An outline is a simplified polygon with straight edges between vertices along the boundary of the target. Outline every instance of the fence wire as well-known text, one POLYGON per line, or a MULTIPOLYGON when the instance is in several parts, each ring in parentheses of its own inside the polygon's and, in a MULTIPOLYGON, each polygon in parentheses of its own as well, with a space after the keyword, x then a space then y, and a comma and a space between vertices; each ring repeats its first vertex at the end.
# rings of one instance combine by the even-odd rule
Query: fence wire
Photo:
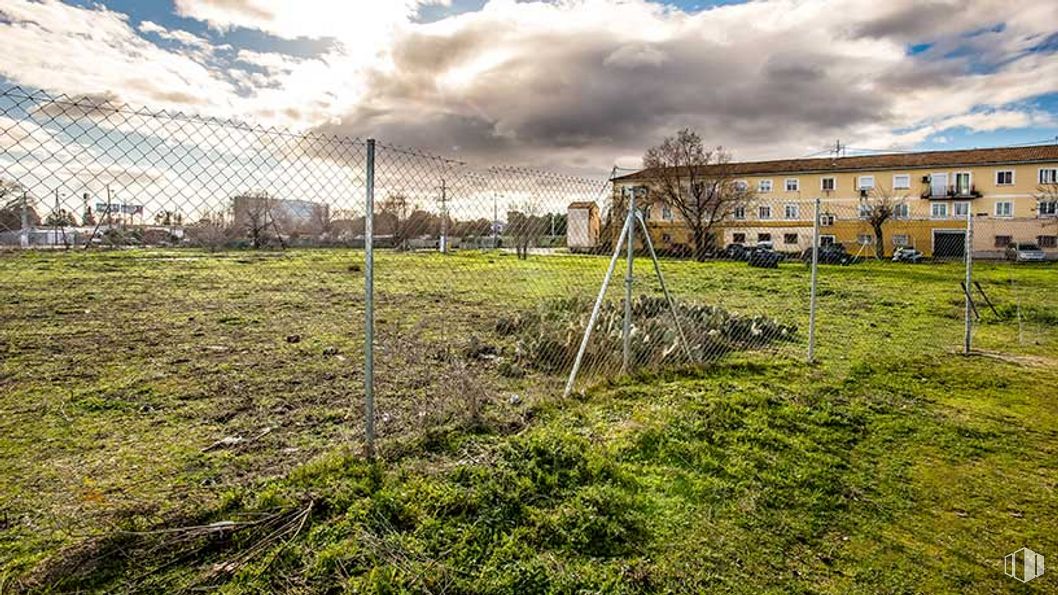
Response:
MULTIPOLYGON (((364 442, 365 244, 368 142, 12 89, 0 94, 0 270, 3 274, 0 431, 9 442, 1 509, 26 548, 91 532, 107 524, 165 518, 255 479, 284 471, 336 445, 364 442)), ((978 217, 951 202, 943 210, 918 197, 871 197, 846 200, 752 196, 721 214, 707 230, 708 251, 696 255, 688 226, 647 188, 628 218, 629 184, 519 168, 482 167, 382 141, 373 144, 374 425, 383 444, 471 423, 516 430, 530 419, 535 401, 560 396, 583 344, 577 389, 624 372, 747 359, 805 361, 810 340, 812 256, 817 255, 815 358, 832 362, 862 360, 865 354, 949 354, 963 349, 968 327, 973 348, 1030 356, 1047 351, 1055 304, 1054 283, 993 260, 1017 255, 1036 219, 978 217), (626 295, 631 299, 625 361, 626 295), (623 259, 629 238, 635 257, 630 265, 623 259), (598 312, 588 342, 583 340, 593 311, 598 312)), ((1053 243, 1053 235, 1040 223, 1037 243, 1053 243)))

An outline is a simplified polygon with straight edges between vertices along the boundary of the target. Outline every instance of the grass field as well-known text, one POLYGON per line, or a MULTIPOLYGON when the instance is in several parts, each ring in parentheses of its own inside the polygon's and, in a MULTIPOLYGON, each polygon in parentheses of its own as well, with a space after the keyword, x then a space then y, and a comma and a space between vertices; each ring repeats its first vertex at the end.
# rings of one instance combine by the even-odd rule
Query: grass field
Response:
MULTIPOLYGON (((797 339, 761 353, 734 354, 716 365, 607 382, 588 376, 575 399, 560 400, 562 374, 498 374, 495 364, 466 357, 468 345, 488 344, 505 357, 514 348, 495 335, 496 320, 563 296, 592 296, 607 263, 599 257, 534 257, 524 262, 500 254, 380 254, 378 261, 378 407, 383 459, 375 465, 361 461, 363 287, 362 254, 338 251, 206 254, 187 251, 128 251, 97 254, 0 254, 2 360, 0 372, 0 590, 158 591, 222 585, 231 592, 417 591, 480 592, 658 591, 991 592, 1010 588, 1001 557, 1025 544, 1045 554, 1058 551, 1058 404, 1058 268, 979 263, 976 274, 998 311, 983 306, 973 335, 979 356, 959 356, 963 333, 960 265, 875 264, 821 268, 817 365, 804 365, 808 270, 797 262, 764 271, 736 263, 662 263, 676 297, 797 325, 797 339)), ((637 262, 637 292, 656 292, 648 262, 637 262)), ((1047 574, 1034 585, 1056 584, 1047 574)))

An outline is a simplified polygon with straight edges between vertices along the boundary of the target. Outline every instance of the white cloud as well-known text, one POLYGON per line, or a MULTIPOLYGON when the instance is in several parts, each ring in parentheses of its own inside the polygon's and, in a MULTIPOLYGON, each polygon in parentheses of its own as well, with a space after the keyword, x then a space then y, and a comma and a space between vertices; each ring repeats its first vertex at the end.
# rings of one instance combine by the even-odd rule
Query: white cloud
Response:
POLYGON ((194 107, 211 111, 231 111, 230 100, 235 88, 204 65, 184 54, 165 50, 139 36, 130 26, 125 15, 103 9, 82 9, 53 0, 30 2, 22 0, 0 0, 0 42, 4 58, 0 63, 0 73, 18 83, 34 87, 77 93, 103 94, 112 93, 127 101, 164 107, 194 107))
POLYGON ((0 0, 0 41, 5 56, 0 73, 22 84, 75 93, 115 93, 121 100, 301 127, 314 126, 342 133, 374 136, 439 151, 457 151, 473 159, 527 162, 566 169, 599 170, 616 158, 635 166, 642 149, 682 126, 697 127, 710 142, 731 147, 739 158, 784 157, 812 152, 836 137, 861 146, 907 148, 954 128, 982 131, 1054 125, 1053 116, 1024 108, 1026 100, 1058 91, 1058 62, 1053 54, 1028 51, 1052 35, 1058 6, 1048 0, 1024 0, 1015 8, 997 0, 893 0, 765 0, 689 14, 643 0, 583 0, 541 1, 491 0, 481 9, 427 24, 413 22, 419 8, 435 0, 360 1, 297 0, 175 0, 175 12, 221 30, 247 28, 288 39, 304 37, 334 41, 324 53, 310 58, 217 45, 209 38, 145 21, 133 29, 124 15, 102 9, 77 8, 55 1, 0 0), (924 54, 908 55, 909 44, 933 44, 924 54))
POLYGON ((420 6, 435 4, 447 4, 447 0, 345 0, 338 2, 330 0, 175 0, 176 14, 202 21, 217 29, 250 28, 288 39, 304 38, 333 38, 360 48, 368 48, 370 43, 383 40, 396 28, 409 22, 418 12, 420 6))

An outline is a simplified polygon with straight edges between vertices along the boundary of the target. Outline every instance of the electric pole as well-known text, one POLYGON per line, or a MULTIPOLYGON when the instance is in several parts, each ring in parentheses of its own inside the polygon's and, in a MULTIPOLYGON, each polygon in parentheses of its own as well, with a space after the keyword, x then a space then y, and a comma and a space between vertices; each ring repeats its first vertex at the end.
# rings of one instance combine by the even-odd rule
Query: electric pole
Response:
POLYGON ((21 227, 20 242, 21 248, 26 249, 29 247, 29 231, 28 226, 29 222, 28 211, 28 192, 24 191, 22 199, 21 218, 21 227))
POLYGON ((448 250, 447 225, 447 202, 446 191, 447 193, 446 181, 442 178, 440 187, 441 195, 441 230, 439 247, 441 254, 446 254, 448 250))
POLYGON ((498 224, 497 200, 497 196, 495 193, 493 199, 492 227, 493 245, 493 250, 498 249, 498 230, 499 222, 498 224))

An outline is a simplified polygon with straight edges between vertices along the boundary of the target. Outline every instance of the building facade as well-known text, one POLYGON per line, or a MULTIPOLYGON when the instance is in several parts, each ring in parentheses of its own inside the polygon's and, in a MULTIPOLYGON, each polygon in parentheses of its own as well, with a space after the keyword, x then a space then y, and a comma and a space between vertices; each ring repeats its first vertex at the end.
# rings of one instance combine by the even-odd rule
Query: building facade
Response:
MULTIPOLYGON (((870 209, 881 200, 893 205, 894 214, 882 226, 885 256, 902 246, 914 247, 931 257, 960 257, 964 254, 967 217, 973 218, 973 252, 979 258, 1002 258, 1011 242, 1038 244, 1051 259, 1058 259, 1058 145, 732 163, 724 167, 724 178, 753 190, 753 197, 744 203, 731 205, 711 231, 717 248, 732 244, 752 245, 769 240, 777 251, 799 252, 811 246, 816 198, 821 199, 821 243, 842 243, 848 251, 875 254, 875 232, 869 220, 870 209)), ((615 205, 626 188, 641 186, 647 187, 647 216, 652 237, 658 248, 678 253, 694 243, 678 209, 663 202, 658 193, 649 191, 658 174, 646 169, 614 180, 615 205)))
POLYGON ((567 209, 567 247, 573 252, 591 251, 599 244, 601 227, 601 220, 598 205, 594 202, 572 202, 567 209))

